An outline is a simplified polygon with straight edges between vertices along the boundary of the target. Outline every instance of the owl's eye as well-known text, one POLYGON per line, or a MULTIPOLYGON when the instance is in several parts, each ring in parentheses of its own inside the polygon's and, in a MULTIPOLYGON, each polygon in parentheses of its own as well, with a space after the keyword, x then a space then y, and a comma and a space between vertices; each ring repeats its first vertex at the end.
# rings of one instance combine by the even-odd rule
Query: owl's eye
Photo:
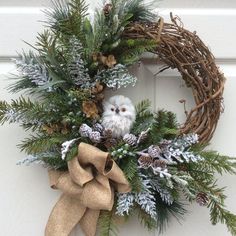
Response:
POLYGON ((114 111, 114 108, 111 108, 111 111, 114 111))
POLYGON ((126 108, 122 108, 121 111, 124 112, 126 111, 126 108))

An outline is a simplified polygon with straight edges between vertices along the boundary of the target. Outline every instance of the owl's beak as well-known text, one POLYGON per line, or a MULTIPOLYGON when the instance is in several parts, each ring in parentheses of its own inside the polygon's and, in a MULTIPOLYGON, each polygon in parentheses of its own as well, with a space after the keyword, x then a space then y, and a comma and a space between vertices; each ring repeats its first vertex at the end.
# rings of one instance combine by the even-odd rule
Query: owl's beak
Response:
POLYGON ((117 108, 116 108, 115 112, 118 114, 120 110, 117 108))

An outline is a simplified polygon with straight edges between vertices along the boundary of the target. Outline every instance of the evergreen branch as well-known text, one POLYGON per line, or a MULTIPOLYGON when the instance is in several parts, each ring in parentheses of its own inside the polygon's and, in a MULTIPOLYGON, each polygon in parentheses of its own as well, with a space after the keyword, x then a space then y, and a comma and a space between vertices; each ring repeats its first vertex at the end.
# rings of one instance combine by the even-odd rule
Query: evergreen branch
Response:
POLYGON ((223 204, 218 202, 215 198, 212 198, 209 204, 208 208, 210 208, 210 212, 211 220, 212 224, 214 225, 220 222, 221 223, 226 225, 228 229, 229 232, 234 236, 236 235, 236 215, 232 214, 232 213, 225 209, 223 204))
POLYGON ((157 202, 156 206, 157 216, 156 222, 157 222, 156 226, 159 233, 163 233, 167 227, 169 223, 170 217, 173 216, 178 222, 183 219, 183 215, 187 212, 185 209, 183 204, 177 201, 175 201, 170 205, 167 204, 162 201, 161 202, 160 196, 156 195, 157 199, 156 202, 157 202))
MULTIPOLYGON (((152 22, 156 20, 157 16, 151 12, 151 10, 153 7, 154 1, 148 4, 143 0, 122 0, 119 5, 120 6, 119 13, 120 16, 125 15, 131 15, 130 19, 129 20, 133 22, 134 21, 148 21, 152 22)), ((118 1, 114 0, 116 1, 114 2, 120 2, 118 1)))
POLYGON ((135 134, 138 134, 144 130, 145 130, 151 126, 153 122, 154 121, 152 112, 150 110, 151 103, 150 100, 144 100, 137 104, 135 108, 136 112, 136 119, 131 132, 135 134))
POLYGON ((119 45, 116 47, 112 53, 115 54, 117 59, 120 63, 129 65, 134 63, 139 60, 140 57, 142 53, 149 51, 152 51, 157 45, 156 41, 152 40, 144 39, 127 39, 129 40, 124 39, 122 40, 121 40, 119 45))
POLYGON ((150 231, 156 228, 156 224, 157 224, 156 220, 154 219, 145 211, 139 206, 136 207, 136 208, 138 212, 138 219, 139 219, 141 224, 150 231))
POLYGON ((199 153, 199 154, 205 159, 201 162, 197 164, 199 165, 207 171, 212 172, 216 172, 222 175, 223 173, 223 172, 231 174, 236 174, 236 158, 232 158, 224 155, 220 155, 218 152, 214 151, 203 151, 199 153))
POLYGON ((54 155, 46 155, 42 157, 39 157, 39 160, 42 160, 44 162, 44 166, 50 169, 52 168, 56 170, 59 170, 64 171, 68 169, 67 162, 66 160, 62 160, 62 159, 58 152, 53 152, 52 154, 54 155))
POLYGON ((46 22, 50 28, 56 34, 70 35, 70 36, 74 35, 79 38, 84 42, 83 31, 83 22, 85 18, 87 15, 88 6, 86 4, 85 0, 71 0, 68 2, 64 1, 66 0, 61 0, 57 1, 53 0, 53 8, 49 10, 45 10, 45 14, 46 14, 48 18, 46 22))
POLYGON ((121 159, 119 163, 119 167, 121 168, 130 184, 132 189, 132 192, 139 192, 141 191, 143 186, 141 181, 140 176, 138 172, 138 165, 137 161, 134 157, 132 158, 125 158, 121 159))
POLYGON ((52 151, 50 150, 56 149, 60 150, 61 146, 61 144, 65 141, 69 139, 65 134, 57 134, 51 135, 43 134, 40 134, 36 135, 32 135, 24 140, 22 142, 20 145, 18 145, 21 150, 21 151, 25 151, 28 154, 35 154, 43 152, 52 151))
POLYGON ((113 209, 110 211, 101 211, 99 217, 99 227, 100 235, 103 236, 113 236, 111 235, 117 236, 118 234, 118 230, 116 225, 114 221, 114 206, 113 209))

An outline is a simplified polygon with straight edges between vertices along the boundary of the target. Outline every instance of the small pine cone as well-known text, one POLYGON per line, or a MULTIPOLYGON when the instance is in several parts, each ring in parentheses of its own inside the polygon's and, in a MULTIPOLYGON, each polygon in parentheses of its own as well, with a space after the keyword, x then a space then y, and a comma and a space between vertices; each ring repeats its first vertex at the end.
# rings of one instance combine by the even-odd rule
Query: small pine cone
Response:
POLYGON ((137 139, 137 137, 135 135, 131 134, 125 134, 123 138, 123 141, 131 146, 132 146, 136 145, 137 139))
POLYGON ((112 9, 112 4, 109 3, 105 5, 103 9, 104 15, 107 16, 109 15, 112 9))
POLYGON ((104 138, 108 139, 111 138, 112 138, 112 130, 108 129, 104 129, 102 134, 104 138))
POLYGON ((138 160, 138 162, 141 168, 147 169, 148 168, 152 165, 153 161, 153 158, 149 156, 140 156, 138 160))
POLYGON ((208 205, 209 199, 206 193, 200 192, 199 192, 196 197, 196 202, 201 206, 207 206, 208 205))
POLYGON ((99 123, 95 123, 93 126, 93 130, 99 132, 101 135, 103 133, 104 127, 99 123))
POLYGON ((80 127, 79 132, 82 138, 83 137, 89 137, 91 132, 92 132, 92 128, 90 127, 86 124, 82 124, 80 127))
POLYGON ((90 140, 94 143, 100 143, 101 141, 101 136, 99 132, 95 131, 94 131, 90 133, 89 136, 90 140))
POLYGON ((153 169, 160 168, 163 170, 167 168, 167 165, 165 160, 161 160, 157 159, 153 161, 152 165, 153 169))
POLYGON ((105 140, 104 144, 107 149, 110 149, 116 146, 117 144, 117 140, 113 138, 108 138, 110 139, 105 140))
POLYGON ((148 148, 148 153, 152 158, 156 158, 160 156, 161 152, 161 148, 160 150, 159 146, 155 145, 153 145, 148 148))
POLYGON ((138 143, 143 143, 141 142, 145 141, 146 138, 147 140, 148 134, 146 131, 142 131, 139 136, 138 139, 138 143))

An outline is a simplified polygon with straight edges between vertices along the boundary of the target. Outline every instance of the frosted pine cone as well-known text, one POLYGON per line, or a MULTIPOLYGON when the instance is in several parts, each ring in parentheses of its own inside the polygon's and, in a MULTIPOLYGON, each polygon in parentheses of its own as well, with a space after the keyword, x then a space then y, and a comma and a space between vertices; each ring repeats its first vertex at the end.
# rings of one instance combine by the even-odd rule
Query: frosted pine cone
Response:
POLYGON ((149 147, 148 150, 148 154, 153 158, 155 158, 160 157, 161 153, 161 148, 160 150, 159 146, 155 145, 153 145, 149 147))
POLYGON ((196 198, 196 202, 201 206, 207 206, 209 201, 209 199, 206 193, 201 192, 197 194, 196 198))
POLYGON ((98 131, 101 135, 104 130, 104 127, 99 123, 95 123, 93 126, 94 131, 98 131))
POLYGON ((141 156, 140 158, 139 156, 138 162, 141 168, 147 169, 148 168, 152 165, 153 161, 153 158, 149 156, 141 156))
POLYGON ((101 141, 101 136, 99 132, 95 131, 94 131, 90 133, 89 136, 90 140, 94 143, 100 143, 101 141))
POLYGON ((137 141, 137 137, 135 135, 131 134, 125 134, 123 138, 123 141, 131 146, 134 146, 135 145, 137 141))
POLYGON ((166 161, 157 159, 153 161, 152 165, 153 169, 160 168, 163 170, 167 168, 167 166, 166 161))
POLYGON ((90 127, 86 124, 82 124, 80 127, 79 132, 82 138, 83 137, 89 137, 91 132, 92 132, 92 128, 90 127))

